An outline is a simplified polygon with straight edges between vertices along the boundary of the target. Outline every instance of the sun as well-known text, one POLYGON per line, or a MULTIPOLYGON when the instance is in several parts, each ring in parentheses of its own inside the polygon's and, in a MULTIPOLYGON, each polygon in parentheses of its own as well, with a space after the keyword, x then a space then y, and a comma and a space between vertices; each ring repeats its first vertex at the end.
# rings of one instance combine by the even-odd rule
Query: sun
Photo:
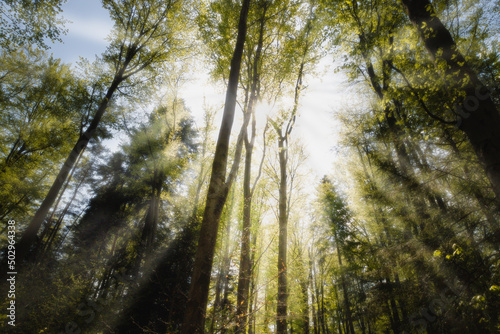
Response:
POLYGON ((266 101, 261 100, 256 103, 255 107, 255 111, 256 123, 257 129, 263 129, 265 126, 268 118, 272 118, 276 111, 276 107, 266 101))

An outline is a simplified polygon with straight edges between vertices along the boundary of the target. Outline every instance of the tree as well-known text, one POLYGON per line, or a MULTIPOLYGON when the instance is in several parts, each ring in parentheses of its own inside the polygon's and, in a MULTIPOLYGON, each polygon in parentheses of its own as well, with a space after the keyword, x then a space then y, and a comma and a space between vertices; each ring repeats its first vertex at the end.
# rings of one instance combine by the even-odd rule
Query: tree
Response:
POLYGON ((172 102, 159 107, 151 114, 149 123, 136 131, 133 136, 130 149, 131 163, 135 173, 145 175, 146 179, 142 180, 148 187, 148 203, 138 251, 138 264, 153 248, 160 217, 162 195, 174 186, 174 182, 180 175, 196 149, 192 120, 188 117, 189 113, 184 105, 183 101, 174 97, 172 102))
POLYGON ((65 33, 62 27, 64 22, 59 15, 66 0, 31 1, 23 0, 2 0, 0 4, 0 45, 3 49, 12 51, 20 47, 24 47, 30 45, 37 45, 45 49, 49 48, 47 47, 45 39, 47 38, 53 41, 61 41, 61 35, 65 33))
POLYGON ((61 63, 61 61, 47 56, 43 51, 29 50, 7 53, 2 58, 2 78, 0 82, 0 106, 2 113, 0 120, 3 130, 1 136, 2 142, 0 160, 0 182, 2 186, 0 212, 2 218, 13 214, 21 218, 30 211, 29 201, 38 199, 52 173, 53 164, 57 164, 62 155, 68 152, 67 140, 75 139, 78 128, 75 124, 84 112, 84 108, 74 106, 81 101, 77 96, 81 93, 81 83, 67 65, 61 63))
POLYGON ((115 37, 104 56, 105 61, 112 66, 114 73, 113 78, 92 119, 85 131, 81 134, 66 160, 45 198, 18 243, 18 261, 22 262, 28 255, 40 228, 49 210, 56 198, 77 158, 93 137, 110 102, 121 85, 125 82, 131 83, 132 78, 145 70, 156 72, 178 47, 177 35, 182 24, 180 15, 176 15, 179 11, 183 3, 181 0, 170 0, 166 2, 159 3, 146 0, 138 0, 126 3, 117 2, 110 0, 104 2, 104 7, 110 11, 111 16, 115 22, 115 37))
POLYGON ((436 14, 432 5, 428 0, 402 0, 411 21, 416 27, 425 46, 438 67, 441 71, 448 88, 452 91, 451 103, 457 116, 457 126, 466 133, 473 148, 486 173, 496 197, 497 204, 500 204, 500 134, 497 130, 500 126, 500 115, 487 89, 478 78, 477 74, 468 64, 464 57, 458 50, 457 46, 450 33, 442 23, 436 14))
MULTIPOLYGON (((249 139, 248 130, 245 133, 244 143, 245 145, 245 162, 243 186, 243 218, 241 242, 240 269, 239 267, 237 298, 237 307, 236 316, 237 318, 236 333, 245 333, 247 325, 247 314, 249 302, 249 294, 251 275, 251 265, 250 242, 252 202, 256 184, 259 180, 265 155, 265 145, 262 159, 259 168, 258 174, 252 186, 251 183, 252 158, 256 135, 256 129, 255 106, 260 98, 260 94, 262 65, 261 61, 264 38, 267 11, 270 4, 265 1, 258 3, 259 17, 257 44, 253 58, 253 63, 248 63, 250 76, 247 86, 250 86, 249 98, 246 113, 252 114, 251 134, 249 139)), ((264 130, 264 146, 265 144, 265 137, 267 126, 264 130)))
MULTIPOLYGON (((92 112, 99 98, 104 95, 102 84, 106 75, 95 73, 102 69, 98 64, 89 65, 83 62, 74 70, 60 60, 48 56, 46 52, 27 48, 6 53, 2 60, 2 78, 0 82, 0 106, 2 113, 0 120, 3 129, 0 164, 0 182, 5 192, 1 194, 0 217, 15 217, 26 221, 36 207, 36 202, 42 198, 54 174, 55 167, 71 149, 70 143, 77 138, 89 124, 92 112)), ((103 126, 110 127, 115 123, 116 112, 112 107, 102 121, 103 126)), ((109 138, 109 132, 104 128, 96 132, 96 139, 109 138)))
MULTIPOLYGON (((246 0, 180 1, 102 0, 117 24, 107 53, 93 64, 81 62, 75 70, 30 45, 32 36, 20 36, 3 49, 0 64, 0 218, 28 222, 51 184, 55 184, 38 215, 42 225, 31 224, 18 247, 17 258, 25 261, 16 279, 16 327, 8 330, 21 333, 51 332, 187 333, 395 333, 495 333, 500 325, 500 236, 494 187, 498 136, 492 133, 497 117, 489 106, 498 104, 500 22, 494 15, 500 4, 494 0, 432 1, 246 0), (308 149, 295 134, 323 122, 314 109, 326 101, 305 99, 307 84, 317 88, 315 65, 327 51, 335 58, 336 73, 346 74, 350 86, 337 87, 347 99, 331 101, 340 121, 341 141, 334 149, 337 158, 328 178, 307 169, 308 149), (212 79, 225 84, 226 102, 216 146, 212 141, 213 109, 205 114, 205 127, 197 132, 178 87, 191 63, 186 48, 199 51, 193 61, 206 60, 212 79), (109 153, 101 139, 124 131, 129 141, 109 153), (73 148, 73 154, 63 172, 56 168, 73 148), (265 124, 259 113, 276 111, 265 124), (240 121, 239 132, 232 137, 234 121, 240 121), (193 34, 187 18, 199 26, 193 34), (308 124, 304 120, 307 111, 314 121, 308 124), (115 116, 124 116, 123 127, 115 116), (493 87, 487 97, 485 86, 493 87), (237 104, 242 114, 237 120, 237 104)), ((38 24, 25 16, 32 8, 48 8, 63 1, 34 2, 7 0, 0 4, 23 10, 16 18, 38 24)), ((0 243, 14 241, 11 233, 0 235, 0 243)), ((38 28, 48 36, 43 17, 38 28)))
POLYGON ((313 14, 313 5, 311 4, 309 10, 309 16, 304 25, 298 32, 296 39, 290 41, 291 45, 296 46, 300 51, 298 55, 297 68, 297 75, 294 90, 294 96, 292 108, 287 120, 284 118, 280 120, 268 120, 276 132, 278 142, 280 174, 279 195, 279 224, 278 271, 277 320, 277 333, 287 333, 287 262, 286 258, 287 254, 287 226, 288 222, 287 193, 287 178, 288 146, 289 138, 294 126, 298 111, 300 94, 303 88, 303 81, 305 66, 315 62, 314 46, 321 43, 321 39, 317 38, 315 28, 315 18, 313 14))
POLYGON ((353 322, 351 306, 348 294, 346 278, 343 272, 342 253, 346 245, 346 241, 350 234, 349 227, 350 214, 346 204, 342 198, 337 193, 330 180, 325 177, 322 181, 322 192, 321 196, 325 218, 331 228, 337 253, 338 263, 340 267, 341 275, 341 281, 344 298, 347 329, 346 333, 354 334, 355 332, 353 322))
MULTIPOLYGON (((44 275, 39 273, 54 263, 53 257, 48 257, 31 272, 27 271, 33 280, 39 278, 39 293, 19 296, 17 301, 20 307, 27 304, 38 305, 44 301, 36 297, 42 296, 52 302, 54 298, 47 296, 48 288, 61 280, 67 280, 75 283, 56 288, 60 293, 71 295, 77 304, 69 307, 82 309, 78 304, 89 301, 96 303, 106 302, 109 306, 107 311, 95 316, 100 321, 82 325, 90 331, 100 330, 104 323, 117 328, 121 332, 134 332, 143 327, 155 328, 159 331, 180 327, 187 290, 192 267, 193 254, 198 227, 198 204, 193 202, 194 208, 178 202, 179 188, 189 173, 188 167, 194 157, 197 147, 197 134, 193 127, 193 122, 182 100, 174 99, 164 103, 153 110, 147 121, 130 130, 130 142, 100 165, 92 183, 94 194, 81 218, 69 223, 70 237, 65 247, 54 255, 64 254, 65 258, 59 261, 58 268, 64 268, 64 272, 51 272, 44 275), (119 312, 123 316, 118 319, 115 312, 119 312), (158 287, 162 287, 162 293, 158 294, 158 287)), ((43 324, 55 332, 60 321, 54 319, 61 310, 54 306, 42 317, 35 312, 19 318, 43 324)), ((23 327, 24 331, 31 331, 32 327, 23 327)), ((57 234, 62 229, 58 228, 51 232, 57 234)))
POLYGON ((250 6, 250 0, 244 0, 241 7, 237 38, 233 56, 231 60, 231 65, 227 88, 223 117, 216 146, 215 153, 203 219, 200 232, 200 237, 194 263, 194 268, 185 317, 183 322, 182 333, 186 334, 193 333, 202 333, 204 329, 206 306, 208 302, 208 291, 219 222, 223 207, 233 178, 225 181, 229 142, 235 111, 237 91, 244 45, 246 36, 248 11, 250 6))

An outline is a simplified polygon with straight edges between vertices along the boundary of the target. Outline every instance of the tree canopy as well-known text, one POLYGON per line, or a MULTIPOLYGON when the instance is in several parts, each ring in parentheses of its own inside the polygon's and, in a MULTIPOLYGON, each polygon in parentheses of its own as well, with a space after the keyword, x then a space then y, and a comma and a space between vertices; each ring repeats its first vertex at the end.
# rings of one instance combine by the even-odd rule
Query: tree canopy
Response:
POLYGON ((0 225, 1 331, 11 333, 280 333, 348 334, 363 333, 497 333, 500 328, 500 108, 499 2, 495 0, 330 0, 166 0, 101 0, 113 23, 104 52, 95 59, 70 64, 49 53, 51 43, 65 41, 65 1, 4 1, 0 1, 0 225), (334 135, 323 134, 329 126, 334 135))

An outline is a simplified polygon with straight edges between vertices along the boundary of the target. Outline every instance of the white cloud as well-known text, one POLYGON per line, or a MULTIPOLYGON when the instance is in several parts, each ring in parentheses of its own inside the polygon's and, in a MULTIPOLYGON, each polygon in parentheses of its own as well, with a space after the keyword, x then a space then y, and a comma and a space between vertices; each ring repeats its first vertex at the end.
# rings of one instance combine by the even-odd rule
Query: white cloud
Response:
POLYGON ((68 37, 76 37, 84 39, 90 42, 105 44, 109 43, 105 40, 111 31, 113 26, 111 20, 107 20, 90 18, 70 16, 66 16, 70 22, 67 25, 68 30, 69 28, 68 37))

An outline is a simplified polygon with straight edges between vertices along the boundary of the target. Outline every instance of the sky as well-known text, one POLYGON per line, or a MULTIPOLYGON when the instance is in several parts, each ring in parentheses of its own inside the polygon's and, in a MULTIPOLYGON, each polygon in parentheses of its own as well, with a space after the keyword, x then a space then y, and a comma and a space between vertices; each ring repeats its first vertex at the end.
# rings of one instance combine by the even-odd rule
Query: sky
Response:
MULTIPOLYGON (((317 71, 323 75, 305 78, 306 89, 303 94, 297 120, 292 136, 304 145, 308 156, 305 168, 311 171, 312 181, 317 183, 323 175, 329 175, 334 172, 336 157, 333 148, 337 145, 339 125, 332 115, 333 109, 346 104, 343 84, 344 78, 338 74, 333 73, 333 60, 331 56, 321 61, 321 66, 328 69, 317 71)), ((108 43, 106 39, 113 26, 111 19, 99 0, 69 0, 63 6, 63 17, 68 21, 66 25, 68 32, 63 38, 63 43, 52 44, 50 51, 57 58, 61 58, 64 62, 75 64, 80 57, 92 60, 106 50, 108 43)), ((205 99, 209 105, 222 106, 224 99, 224 92, 208 84, 208 77, 206 73, 201 72, 190 75, 194 78, 184 85, 181 93, 198 124, 201 125, 203 111, 202 107, 205 99)), ((233 135, 236 136, 240 126, 236 123, 233 128, 233 135)), ((216 121, 220 122, 220 114, 216 121)))
POLYGON ((55 57, 59 58, 68 63, 74 63, 78 61, 80 57, 86 58, 92 60, 98 55, 105 51, 108 44, 107 37, 113 27, 113 23, 106 10, 102 8, 100 0, 69 0, 63 6, 63 18, 68 21, 65 26, 68 32, 63 38, 63 43, 53 43, 50 50, 55 57))

